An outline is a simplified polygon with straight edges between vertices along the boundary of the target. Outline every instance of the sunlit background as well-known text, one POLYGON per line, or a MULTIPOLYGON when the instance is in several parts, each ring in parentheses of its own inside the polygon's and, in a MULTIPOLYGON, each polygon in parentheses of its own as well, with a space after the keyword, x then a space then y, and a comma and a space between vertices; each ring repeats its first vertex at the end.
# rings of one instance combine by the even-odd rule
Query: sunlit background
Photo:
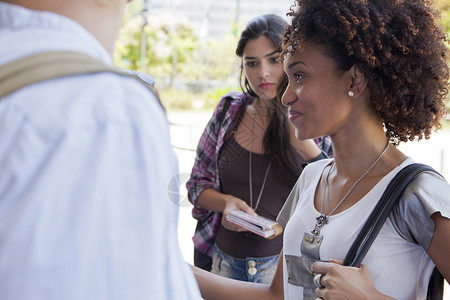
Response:
POLYGON ((231 0, 223 1, 201 0, 142 0, 133 2, 129 5, 115 55, 115 61, 118 66, 144 72, 152 75, 155 79, 165 105, 169 111, 180 110, 209 110, 213 109, 220 96, 232 89, 238 89, 239 61, 234 53, 240 33, 250 19, 261 14, 272 13, 285 17, 291 4, 292 0, 281 0, 277 1, 269 0, 231 0))

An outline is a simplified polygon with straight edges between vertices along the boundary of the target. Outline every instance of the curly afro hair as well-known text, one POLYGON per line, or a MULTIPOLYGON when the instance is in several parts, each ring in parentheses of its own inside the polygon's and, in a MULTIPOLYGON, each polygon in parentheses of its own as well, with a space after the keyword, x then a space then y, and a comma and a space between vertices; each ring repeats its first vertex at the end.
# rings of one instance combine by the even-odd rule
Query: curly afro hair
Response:
POLYGON ((338 68, 345 71, 354 66, 360 70, 368 81, 368 87, 371 93, 370 106, 376 115, 383 121, 387 138, 396 144, 410 140, 428 138, 433 128, 440 129, 440 121, 445 115, 445 102, 448 91, 449 71, 446 61, 447 49, 444 42, 448 40, 436 21, 440 14, 432 8, 431 2, 422 0, 297 0, 288 15, 292 17, 292 24, 284 31, 282 57, 300 47, 304 41, 314 42, 323 50, 324 54, 332 58, 336 63, 338 68))

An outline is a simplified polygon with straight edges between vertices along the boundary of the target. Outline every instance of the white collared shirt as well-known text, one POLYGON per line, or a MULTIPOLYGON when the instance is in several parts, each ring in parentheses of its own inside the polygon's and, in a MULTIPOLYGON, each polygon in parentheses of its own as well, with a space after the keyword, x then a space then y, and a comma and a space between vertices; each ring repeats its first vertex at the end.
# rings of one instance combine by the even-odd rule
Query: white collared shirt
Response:
MULTIPOLYGON (((50 80, 26 87, 0 100, 0 299, 14 300, 33 299, 65 299, 200 299, 195 280, 180 252, 177 236, 178 206, 168 196, 168 184, 177 174, 178 163, 170 144, 167 120, 162 109, 149 91, 134 80, 109 73, 103 73, 50 80)), ((0 2, 0 65, 23 56, 45 51, 71 50, 86 53, 110 64, 112 59, 97 40, 73 20, 51 13, 33 11, 17 6, 0 2)))

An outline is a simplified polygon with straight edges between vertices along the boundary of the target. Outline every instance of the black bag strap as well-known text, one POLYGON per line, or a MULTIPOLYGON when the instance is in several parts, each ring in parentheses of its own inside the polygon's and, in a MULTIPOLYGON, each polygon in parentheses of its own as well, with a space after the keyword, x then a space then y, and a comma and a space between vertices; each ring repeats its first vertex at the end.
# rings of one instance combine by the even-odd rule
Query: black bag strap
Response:
POLYGON ((93 57, 83 53, 68 51, 50 51, 31 55, 16 60, 0 66, 0 98, 4 97, 26 86, 36 83, 52 79, 70 76, 103 72, 109 72, 124 76, 133 78, 150 89, 162 106, 159 96, 154 86, 154 82, 145 79, 139 73, 131 72, 127 72, 113 66, 108 65, 93 57))
POLYGON ((223 106, 219 116, 218 119, 220 126, 221 126, 224 120, 226 114, 229 108, 231 103, 232 97, 227 97, 223 100, 225 100, 225 102, 223 106))
MULTIPOLYGON (((380 199, 353 243, 344 259, 343 265, 358 267, 374 241, 389 215, 393 207, 398 201, 408 185, 413 180, 420 174, 424 172, 432 172, 442 176, 435 170, 429 166, 423 164, 415 163, 405 167, 401 170, 396 175, 391 181, 382 195, 380 199)), ((443 295, 443 278, 435 266, 429 283, 427 299, 442 299, 443 295)))
POLYGON ((428 286, 427 295, 427 300, 441 300, 443 299, 444 289, 444 280, 443 276, 436 267, 435 267, 432 272, 428 286))

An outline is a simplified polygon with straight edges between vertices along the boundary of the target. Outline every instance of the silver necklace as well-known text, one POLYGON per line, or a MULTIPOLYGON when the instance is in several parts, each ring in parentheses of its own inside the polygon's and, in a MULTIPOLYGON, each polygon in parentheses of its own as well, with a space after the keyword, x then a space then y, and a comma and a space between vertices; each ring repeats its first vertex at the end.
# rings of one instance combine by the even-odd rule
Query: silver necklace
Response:
POLYGON ((331 172, 334 166, 334 159, 331 163, 329 170, 325 179, 325 185, 322 198, 320 216, 315 219, 317 220, 315 228, 310 232, 316 236, 320 236, 320 231, 324 225, 329 222, 329 218, 340 206, 347 198, 357 185, 375 166, 381 159, 389 147, 390 143, 388 141, 387 145, 374 162, 355 182, 333 210, 327 215, 323 211, 326 196, 328 188, 328 180, 331 172))
MULTIPOLYGON (((249 158, 249 185, 250 207, 254 208, 253 207, 253 197, 252 178, 252 155, 253 147, 252 149, 253 141, 254 126, 256 113, 255 111, 253 114, 251 133, 250 145, 249 158)), ((270 161, 266 171, 265 174, 261 188, 254 209, 254 211, 256 211, 259 205, 263 191, 264 191, 265 186, 268 175, 272 162, 273 161, 270 161)))

